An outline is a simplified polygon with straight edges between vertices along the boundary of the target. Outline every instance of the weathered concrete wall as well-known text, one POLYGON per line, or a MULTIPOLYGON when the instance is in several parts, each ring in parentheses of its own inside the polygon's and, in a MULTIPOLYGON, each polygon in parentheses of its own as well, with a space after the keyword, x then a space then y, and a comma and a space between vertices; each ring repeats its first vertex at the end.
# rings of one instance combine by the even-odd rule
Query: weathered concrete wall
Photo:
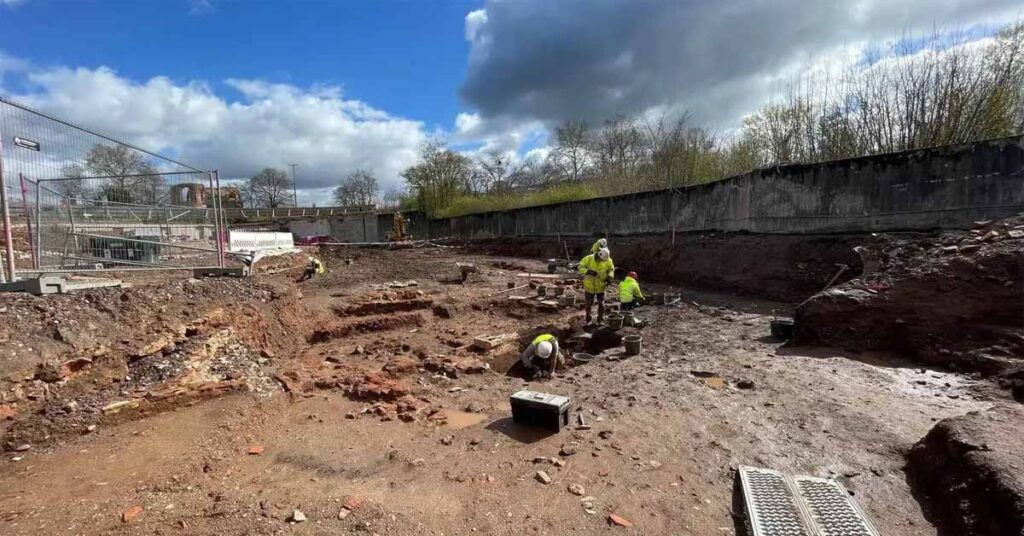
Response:
POLYGON ((665 190, 430 221, 429 237, 456 236, 467 238, 542 235, 623 235, 671 232, 738 231, 791 234, 818 233, 857 233, 878 231, 921 230, 968 227, 972 221, 1005 217, 1024 211, 1024 137, 1012 137, 976 143, 812 164, 802 164, 765 169, 713 183, 676 190, 665 190))
POLYGON ((312 219, 296 220, 287 222, 287 229, 298 237, 311 236, 330 236, 333 240, 341 242, 358 242, 373 241, 377 239, 378 231, 377 225, 378 217, 374 214, 355 214, 312 219))

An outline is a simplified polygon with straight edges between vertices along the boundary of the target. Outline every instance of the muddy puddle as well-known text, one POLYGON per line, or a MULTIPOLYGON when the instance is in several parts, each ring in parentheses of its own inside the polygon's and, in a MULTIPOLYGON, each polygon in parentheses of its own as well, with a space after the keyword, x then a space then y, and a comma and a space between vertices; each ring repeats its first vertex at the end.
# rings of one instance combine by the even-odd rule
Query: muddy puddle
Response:
POLYGON ((692 370, 690 374, 704 382, 707 385, 713 389, 718 390, 725 388, 727 384, 725 380, 714 373, 715 372, 692 370))
POLYGON ((444 410, 445 418, 445 427, 451 429, 458 430, 466 428, 483 422, 487 419, 487 415, 477 413, 473 413, 455 410, 444 410))
POLYGON ((710 388, 718 390, 723 389, 726 385, 725 379, 718 377, 710 377, 702 379, 710 388))

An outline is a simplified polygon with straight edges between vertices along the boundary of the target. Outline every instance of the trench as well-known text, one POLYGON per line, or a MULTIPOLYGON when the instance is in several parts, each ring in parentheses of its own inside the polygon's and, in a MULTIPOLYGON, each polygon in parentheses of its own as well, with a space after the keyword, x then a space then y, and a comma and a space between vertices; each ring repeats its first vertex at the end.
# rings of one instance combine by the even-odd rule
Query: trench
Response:
POLYGON ((546 333, 552 334, 558 339, 560 348, 566 359, 566 367, 586 366, 586 363, 575 363, 572 359, 573 354, 579 352, 590 354, 595 357, 606 356, 609 351, 622 348, 623 339, 626 335, 639 332, 631 327, 614 330, 605 326, 580 328, 569 323, 545 325, 520 333, 514 351, 501 353, 491 357, 488 362, 493 369, 512 377, 521 378, 526 375, 519 360, 520 353, 539 335, 546 333))
POLYGON ((408 299, 410 300, 390 301, 375 301, 350 305, 336 305, 332 307, 333 312, 340 317, 357 316, 365 316, 403 312, 415 311, 429 308, 433 306, 433 301, 429 299, 408 299))

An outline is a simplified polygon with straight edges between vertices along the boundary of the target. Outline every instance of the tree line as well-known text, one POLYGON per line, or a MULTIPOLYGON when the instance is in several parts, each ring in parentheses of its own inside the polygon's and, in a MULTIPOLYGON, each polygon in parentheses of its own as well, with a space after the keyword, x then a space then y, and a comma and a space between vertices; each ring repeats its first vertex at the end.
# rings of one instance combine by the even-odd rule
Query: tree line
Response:
POLYGON ((938 34, 925 44, 907 40, 886 55, 868 55, 860 65, 834 79, 809 77, 793 85, 786 99, 768 104, 744 119, 739 131, 727 137, 694 121, 688 112, 650 116, 617 115, 595 126, 582 121, 566 121, 553 130, 547 158, 515 158, 493 150, 470 156, 434 140, 422 146, 418 163, 401 173, 409 190, 403 204, 417 207, 436 217, 663 188, 675 188, 712 181, 772 165, 830 160, 1016 135, 1024 131, 1024 24, 1018 23, 1003 30, 982 47, 946 45, 938 34))

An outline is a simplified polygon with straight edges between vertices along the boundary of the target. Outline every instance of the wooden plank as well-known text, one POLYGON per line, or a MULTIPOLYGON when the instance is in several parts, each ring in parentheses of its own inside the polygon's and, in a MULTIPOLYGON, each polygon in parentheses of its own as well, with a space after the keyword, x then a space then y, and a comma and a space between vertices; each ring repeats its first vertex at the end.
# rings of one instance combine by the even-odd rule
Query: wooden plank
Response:
POLYGON ((551 280, 558 279, 562 279, 563 276, 557 274, 535 273, 517 273, 514 277, 523 277, 537 279, 547 279, 551 280))

